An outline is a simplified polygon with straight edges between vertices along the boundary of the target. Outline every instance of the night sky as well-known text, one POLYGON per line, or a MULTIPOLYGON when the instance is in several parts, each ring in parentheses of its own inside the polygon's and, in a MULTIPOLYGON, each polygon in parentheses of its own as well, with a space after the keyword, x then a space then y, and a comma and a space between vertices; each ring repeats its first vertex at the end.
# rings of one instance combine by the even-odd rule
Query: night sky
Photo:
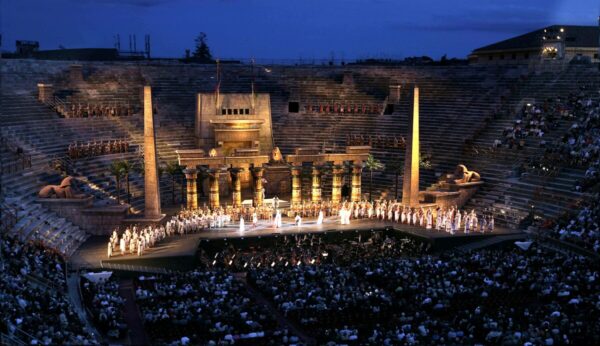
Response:
POLYGON ((137 34, 138 49, 143 48, 143 34, 151 34, 152 55, 156 57, 183 57, 186 48, 192 48, 194 38, 201 31, 206 32, 213 56, 221 58, 294 59, 350 59, 371 57, 384 58, 400 58, 417 55, 465 57, 472 49, 552 24, 596 25, 600 7, 599 0, 418 0, 190 0, 0 0, 0 28, 3 34, 2 51, 14 51, 15 40, 19 39, 39 41, 42 49, 97 47, 114 47, 114 35, 121 34, 121 49, 128 49, 128 34, 137 34))

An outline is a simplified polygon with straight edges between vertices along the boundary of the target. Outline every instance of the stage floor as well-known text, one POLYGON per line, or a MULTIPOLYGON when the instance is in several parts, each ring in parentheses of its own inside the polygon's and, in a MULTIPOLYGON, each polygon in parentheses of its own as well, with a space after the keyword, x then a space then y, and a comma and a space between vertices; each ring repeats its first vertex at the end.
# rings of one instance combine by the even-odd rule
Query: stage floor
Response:
POLYGON ((328 232, 340 232, 391 229, 418 237, 430 242, 439 242, 452 239, 453 243, 460 240, 467 241, 473 241, 482 238, 501 235, 523 234, 523 231, 496 227, 494 232, 484 234, 480 233, 465 234, 461 232, 451 235, 443 231, 428 230, 424 228, 395 223, 370 220, 352 220, 351 225, 340 225, 338 217, 331 217, 325 219, 322 225, 317 225, 314 219, 301 222, 303 226, 296 226, 293 219, 284 218, 282 227, 275 229, 270 221, 262 221, 255 227, 247 223, 244 232, 239 232, 239 225, 233 224, 227 227, 216 229, 210 229, 192 234, 178 235, 167 238, 152 248, 146 249, 143 256, 131 255, 114 255, 109 259, 107 255, 107 246, 108 236, 96 236, 89 239, 77 250, 70 260, 73 269, 84 268, 100 268, 103 261, 124 263, 129 260, 139 262, 139 260, 175 257, 195 256, 201 241, 233 238, 260 237, 328 232))

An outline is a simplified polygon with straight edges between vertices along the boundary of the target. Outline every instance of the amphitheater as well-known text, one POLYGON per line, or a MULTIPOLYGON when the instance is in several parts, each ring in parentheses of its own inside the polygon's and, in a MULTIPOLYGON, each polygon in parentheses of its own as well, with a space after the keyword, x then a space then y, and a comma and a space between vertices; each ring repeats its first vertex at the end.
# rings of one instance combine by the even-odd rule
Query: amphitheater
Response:
MULTIPOLYGON (((303 106, 297 113, 289 113, 289 102, 298 102, 302 105, 332 100, 351 103, 387 105, 394 86, 416 84, 421 90, 421 153, 430 159, 430 167, 421 170, 421 190, 431 187, 443 173, 450 172, 457 163, 463 163, 482 174, 487 184, 470 200, 468 208, 493 210, 498 223, 515 226, 529 213, 533 204, 544 218, 558 217, 586 195, 572 190, 575 183, 583 178, 585 167, 562 166, 555 174, 541 176, 533 172, 517 179, 511 173, 518 164, 543 155, 538 138, 528 138, 524 150, 499 149, 493 153, 488 150, 504 129, 512 124, 515 112, 525 104, 553 97, 566 97, 582 86, 598 86, 599 79, 594 67, 573 65, 561 70, 530 71, 525 67, 456 67, 264 66, 254 73, 249 66, 228 65, 223 69, 221 92, 249 93, 253 78, 257 92, 269 93, 271 100, 273 142, 286 155, 298 147, 336 148, 345 146, 347 135, 402 136, 406 133, 410 109, 406 96, 400 98, 390 114, 321 114, 307 111, 303 106), (306 131, 309 126, 319 131, 306 131)), ((40 237, 70 255, 87 237, 84 231, 33 201, 42 185, 59 182, 61 174, 51 166, 58 160, 91 186, 95 197, 100 200, 114 199, 116 194, 107 168, 114 159, 140 160, 135 148, 143 145, 142 107, 131 117, 64 118, 37 100, 37 83, 67 84, 70 62, 25 60, 6 60, 2 67, 2 137, 14 147, 20 147, 31 158, 30 166, 3 175, 4 211, 19 221, 9 231, 25 239, 40 237), (129 152, 82 159, 71 163, 65 149, 75 141, 101 140, 109 138, 127 138, 132 144, 129 152)), ((106 100, 141 106, 140 89, 145 84, 151 85, 160 124, 157 130, 157 147, 160 163, 177 160, 176 150, 194 148, 193 130, 196 92, 214 92, 216 85, 216 66, 173 63, 121 63, 99 62, 83 64, 85 83, 79 96, 98 102, 106 100)), ((131 181, 133 212, 143 212, 143 176, 133 174, 131 181)), ((380 171, 374 175, 375 190, 393 195, 394 172, 380 171)), ((404 159, 403 150, 374 146, 372 154, 385 164, 404 159)), ((562 119, 543 140, 548 142, 561 137, 571 124, 562 119)), ((162 176, 160 186, 162 201, 169 201, 172 185, 168 176, 162 176)), ((16 153, 4 148, 4 165, 19 161, 16 153)), ((325 191, 331 181, 323 181, 325 191)))
MULTIPOLYGON (((594 190, 574 188, 585 178, 588 166, 555 161, 551 170, 527 169, 515 172, 544 157, 548 143, 559 143, 572 127, 573 119, 559 117, 543 137, 527 136, 517 148, 493 146, 507 128, 512 128, 517 114, 527 105, 544 103, 550 99, 566 100, 584 90, 600 90, 600 74, 595 64, 540 65, 533 68, 525 65, 391 66, 343 65, 300 65, 198 64, 167 60, 88 62, 4 59, 1 66, 0 128, 2 141, 1 211, 3 232, 24 242, 40 243, 57 251, 67 262, 101 242, 100 250, 89 251, 91 255, 105 256, 107 232, 100 241, 98 234, 40 201, 38 193, 45 186, 59 183, 67 174, 76 177, 82 192, 92 196, 94 206, 116 207, 125 202, 122 192, 118 193, 110 171, 113 161, 125 160, 135 165, 141 164, 144 145, 143 86, 151 86, 156 130, 156 147, 159 165, 164 166, 178 160, 178 152, 196 148, 194 133, 197 95, 201 93, 241 94, 262 93, 269 95, 273 146, 279 148, 284 156, 294 154, 297 148, 317 148, 324 153, 343 150, 352 136, 370 139, 370 153, 387 168, 373 172, 373 195, 377 198, 395 198, 402 189, 402 172, 391 170, 405 160, 405 148, 372 140, 378 138, 402 138, 408 134, 411 113, 410 92, 413 85, 420 89, 420 153, 425 163, 420 170, 420 191, 436 190, 441 178, 461 163, 479 173, 485 182, 462 208, 493 216, 498 228, 547 243, 543 249, 598 258, 597 251, 591 247, 554 238, 545 225, 578 211, 579 206, 595 199, 594 190), (129 144, 127 151, 72 159, 67 150, 71 144, 111 140, 126 140, 129 144), (69 104, 125 105, 132 113, 127 116, 69 117, 69 104), (370 111, 345 112, 320 108, 324 104, 371 105, 370 111), (41 85, 52 85, 53 97, 42 103, 41 85), (83 78, 73 85, 74 66, 83 78)), ((171 216, 186 204, 185 181, 162 173, 158 179, 163 211, 171 216)), ((127 218, 143 215, 145 209, 144 174, 132 171, 129 175, 130 199, 125 212, 127 218)), ((325 334, 311 334, 302 317, 279 312, 275 319, 296 321, 288 327, 306 344, 324 341, 325 334)), ((129 269, 124 264, 104 265, 105 269, 166 274, 174 268, 150 270, 156 263, 144 263, 135 259, 129 269)), ((130 344, 146 343, 157 335, 146 325, 146 334, 135 332, 136 319, 126 315, 130 344)), ((140 286, 121 286, 122 296, 134 301, 135 288, 152 290, 142 280, 140 286)), ((347 320, 331 314, 326 318, 339 328, 361 318, 357 315, 347 320)), ((272 303, 260 278, 251 276, 246 279, 257 284, 249 291, 264 289, 264 298, 272 303)), ((323 195, 331 194, 333 178, 324 174, 322 183, 323 195)), ((201 250, 202 256, 219 255, 216 241, 201 250)), ((170 338, 181 339, 183 331, 177 329, 161 336, 161 343, 170 338)), ((5 335, 11 343, 34 339, 31 335, 5 335)), ((195 257, 202 235, 193 237, 191 257, 195 257)), ((369 172, 363 169, 363 183, 370 180, 369 172)), ((52 287, 45 279, 37 277, 35 281, 52 287)), ((302 176, 303 183, 310 186, 310 176, 302 176)), ((197 335, 192 341, 204 340, 197 335)))

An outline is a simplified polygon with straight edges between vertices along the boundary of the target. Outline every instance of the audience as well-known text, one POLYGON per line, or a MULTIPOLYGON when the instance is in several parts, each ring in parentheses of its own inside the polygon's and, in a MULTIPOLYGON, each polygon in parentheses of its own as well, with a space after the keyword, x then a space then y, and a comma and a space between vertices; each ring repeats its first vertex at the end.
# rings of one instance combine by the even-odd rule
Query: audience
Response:
POLYGON ((145 324, 145 328, 153 342, 163 344, 202 344, 215 345, 244 344, 270 344, 274 345, 297 344, 298 338, 286 330, 278 328, 276 321, 266 307, 253 301, 242 282, 238 281, 233 275, 222 270, 210 271, 196 271, 156 277, 140 277, 136 283, 136 299, 145 324))
POLYGON ((30 243, 24 244, 15 239, 3 235, 0 241, 2 259, 2 265, 0 285, 0 309, 2 313, 1 332, 14 336, 30 344, 55 345, 59 344, 80 345, 87 345, 98 344, 93 336, 85 330, 83 325, 79 318, 72 308, 66 293, 65 263, 61 255, 38 244, 30 243))
POLYGON ((279 310, 298 323, 322 344, 360 344, 383 345, 408 344, 496 344, 519 345, 593 344, 599 343, 600 322, 600 302, 597 265, 583 258, 550 253, 534 247, 526 252, 519 249, 480 250, 466 255, 444 254, 439 256, 425 255, 414 257, 397 256, 357 259, 348 265, 318 264, 271 268, 252 268, 249 273, 249 281, 272 300, 279 310))
POLYGON ((550 231, 550 235, 564 241, 570 242, 599 254, 600 254, 600 205, 599 201, 600 195, 596 193, 588 200, 582 203, 579 210, 575 214, 570 214, 558 219, 555 226, 550 231))
POLYGON ((111 278, 106 281, 93 282, 83 277, 82 278, 82 294, 85 304, 91 312, 95 326, 103 333, 113 339, 120 339, 126 336, 127 327, 124 321, 123 314, 124 299, 120 297, 118 292, 119 286, 118 282, 111 278))

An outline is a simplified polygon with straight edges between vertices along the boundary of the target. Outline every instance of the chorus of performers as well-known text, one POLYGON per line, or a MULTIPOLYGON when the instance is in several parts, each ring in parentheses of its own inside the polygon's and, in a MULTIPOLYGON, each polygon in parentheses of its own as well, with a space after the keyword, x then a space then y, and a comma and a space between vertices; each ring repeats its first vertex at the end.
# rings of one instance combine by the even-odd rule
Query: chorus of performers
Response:
POLYGON ((116 104, 93 103, 75 103, 65 104, 57 103, 55 107, 58 114, 62 115, 66 118, 75 118, 98 117, 112 117, 131 116, 136 113, 136 108, 130 104, 122 104, 114 103, 116 104))
POLYGON ((80 142, 76 142, 69 144, 68 151, 68 156, 72 159, 91 157, 109 154, 124 153, 129 151, 129 142, 125 139, 116 139, 110 140, 89 141, 86 143, 80 142))
POLYGON ((348 134, 346 137, 346 146, 360 146, 367 145, 372 147, 391 148, 404 148, 406 144, 405 138, 401 136, 377 135, 378 136, 368 135, 368 136, 356 134, 348 134))
POLYGON ((117 229, 114 230, 109 240, 107 252, 109 258, 116 255, 125 255, 129 254, 133 255, 137 254, 139 256, 143 255, 145 249, 153 247, 156 243, 171 234, 167 232, 167 228, 163 226, 150 226, 142 227, 136 225, 126 228, 120 235, 117 229))
MULTIPOLYGON (((252 227, 256 227, 259 220, 273 220, 273 216, 276 211, 272 207, 262 206, 264 207, 248 207, 240 208, 228 207, 211 210, 210 208, 206 207, 195 210, 182 210, 179 214, 175 215, 164 225, 150 225, 143 227, 138 226, 128 227, 120 234, 119 230, 115 229, 112 234, 108 243, 107 253, 109 257, 128 254, 142 256, 145 250, 152 247, 159 241, 171 236, 188 234, 208 229, 216 229, 225 227, 230 225, 234 222, 238 222, 246 218, 246 220, 252 220, 252 227)), ((276 210, 280 221, 281 217, 279 210, 276 210)))
POLYGON ((323 113, 327 114, 336 113, 344 113, 367 114, 382 114, 384 110, 383 104, 361 103, 349 103, 346 101, 307 101, 304 107, 304 111, 307 113, 323 113))
POLYGON ((338 211, 340 220, 340 224, 349 224, 351 219, 371 219, 415 226, 441 231, 445 231, 451 234, 461 231, 465 233, 476 232, 491 232, 495 228, 493 215, 479 215, 472 209, 469 213, 467 210, 461 211, 457 206, 452 206, 447 208, 437 207, 426 207, 412 208, 405 206, 398 202, 382 200, 371 203, 367 201, 357 202, 346 202, 342 204, 338 211))

